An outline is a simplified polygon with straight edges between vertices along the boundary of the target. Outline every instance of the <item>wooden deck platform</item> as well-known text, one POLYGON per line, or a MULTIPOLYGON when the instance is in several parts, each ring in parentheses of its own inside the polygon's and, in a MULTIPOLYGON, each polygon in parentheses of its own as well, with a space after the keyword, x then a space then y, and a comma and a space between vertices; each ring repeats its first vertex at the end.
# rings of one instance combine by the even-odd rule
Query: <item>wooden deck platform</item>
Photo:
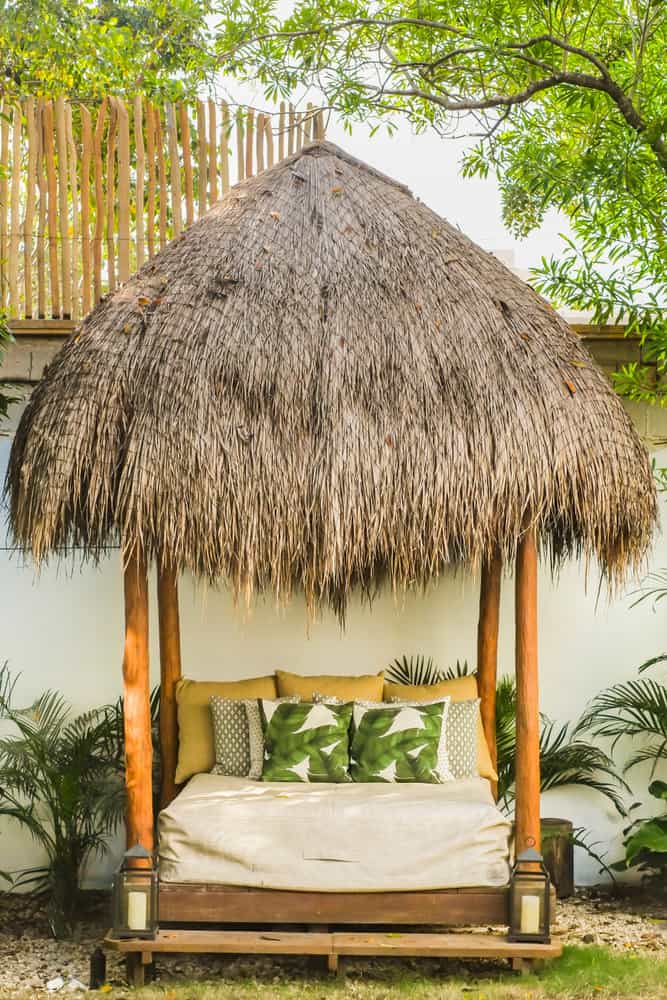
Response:
POLYGON ((126 954, 129 983, 138 987, 144 983, 145 970, 159 953, 185 953, 315 955, 326 957, 329 971, 337 971, 340 958, 346 956, 376 956, 481 959, 508 959, 516 970, 526 973, 534 963, 558 957, 562 952, 562 943, 556 938, 549 945, 511 943, 501 935, 489 933, 362 932, 230 930, 166 930, 159 930, 155 940, 117 939, 110 932, 104 942, 104 948, 126 954))

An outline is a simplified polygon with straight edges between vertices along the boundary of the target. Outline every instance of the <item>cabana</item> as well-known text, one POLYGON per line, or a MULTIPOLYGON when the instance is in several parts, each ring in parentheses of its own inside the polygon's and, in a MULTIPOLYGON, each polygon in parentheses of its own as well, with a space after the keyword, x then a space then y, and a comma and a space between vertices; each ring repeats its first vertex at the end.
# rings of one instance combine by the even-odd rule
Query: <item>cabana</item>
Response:
MULTIPOLYGON (((14 442, 7 481, 15 539, 38 563, 76 546, 94 561, 120 543, 124 569, 125 619, 124 681, 128 843, 154 848, 149 701, 148 568, 157 567, 161 681, 162 808, 174 799, 177 738, 175 687, 181 674, 177 581, 181 573, 229 585, 242 600, 267 591, 281 604, 300 591, 311 614, 328 604, 344 621, 346 602, 354 588, 371 597, 383 584, 398 593, 427 585, 449 567, 463 567, 481 576, 477 672, 484 732, 493 750, 500 589, 503 572, 515 572, 517 735, 516 849, 540 842, 537 571, 539 552, 555 571, 567 556, 595 561, 612 588, 642 563, 656 523, 656 498, 647 454, 619 400, 572 331, 551 307, 496 259, 411 196, 409 190, 327 142, 316 142, 264 173, 239 184, 205 216, 96 307, 53 361, 26 408, 14 442)), ((329 893, 170 884, 161 889, 161 921, 173 925, 306 925, 318 934, 174 931, 168 941, 135 943, 137 953, 162 949, 299 951, 329 954, 411 951, 417 954, 505 954, 520 958, 555 953, 484 937, 403 935, 398 938, 328 934, 330 926, 349 924, 461 925, 507 922, 507 887, 383 893, 329 893)))

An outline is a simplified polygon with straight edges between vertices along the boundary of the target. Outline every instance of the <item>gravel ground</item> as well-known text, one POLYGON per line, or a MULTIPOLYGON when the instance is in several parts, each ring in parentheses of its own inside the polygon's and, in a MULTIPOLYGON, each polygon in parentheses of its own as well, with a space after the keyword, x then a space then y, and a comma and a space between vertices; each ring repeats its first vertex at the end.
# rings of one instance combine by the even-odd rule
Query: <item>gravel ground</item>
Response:
MULTIPOLYGON (((91 894, 80 938, 74 941, 55 941, 49 937, 46 920, 30 898, 0 894, 0 997, 61 995, 68 990, 47 994, 46 983, 61 975, 67 984, 73 978, 88 984, 89 957, 107 929, 107 901, 91 894)), ((562 935, 566 944, 601 945, 617 951, 654 955, 667 958, 667 898, 652 899, 639 892, 619 899, 593 890, 580 890, 574 898, 559 902, 556 932, 562 935)), ((304 977, 312 973, 315 967, 321 972, 319 960, 296 958, 189 956, 166 956, 160 959, 157 973, 160 983, 173 983, 189 979, 209 979, 224 975, 225 980, 252 978, 269 983, 286 976, 304 977)), ((114 991, 114 998, 123 995, 124 965, 116 956, 108 955, 108 980, 121 989, 114 991)), ((381 960, 360 960, 349 965, 350 973, 381 975, 381 960)), ((405 965, 414 970, 414 962, 405 965)))

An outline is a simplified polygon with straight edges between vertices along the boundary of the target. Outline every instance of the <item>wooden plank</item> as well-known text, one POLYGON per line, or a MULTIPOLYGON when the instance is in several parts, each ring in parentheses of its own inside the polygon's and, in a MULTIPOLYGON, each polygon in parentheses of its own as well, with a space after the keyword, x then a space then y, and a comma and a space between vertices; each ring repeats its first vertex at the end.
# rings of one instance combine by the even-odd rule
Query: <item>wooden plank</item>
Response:
POLYGON ((328 955, 332 950, 332 935, 328 933, 237 930, 232 931, 176 930, 160 929, 153 940, 123 939, 114 938, 111 932, 104 940, 105 948, 123 953, 141 952, 162 953, 202 953, 328 955))
POLYGON ((60 317, 60 291, 58 269, 57 229, 58 225, 57 196, 57 185, 55 164, 53 102, 46 99, 43 110, 43 137, 46 163, 47 209, 49 264, 49 286, 51 305, 51 315, 55 318, 60 317))
POLYGON ((0 313, 6 312, 8 287, 7 282, 8 244, 9 237, 8 233, 9 181, 10 168, 9 163, 9 138, 10 132, 9 105, 5 98, 0 107, 0 313))
POLYGON ((116 98, 110 96, 109 101, 110 114, 107 141, 106 170, 106 230, 108 282, 109 292, 116 289, 115 233, 115 186, 116 139, 118 128, 118 107, 116 98))
POLYGON ((37 265, 37 307, 38 317, 46 317, 46 230, 47 208, 47 183, 44 156, 44 100, 40 97, 37 101, 35 122, 37 131, 37 172, 38 194, 37 265))
POLYGON ((229 149, 230 121, 229 108, 227 103, 223 101, 221 105, 222 120, 221 135, 221 164, 222 196, 226 195, 230 189, 230 153, 229 149))
POLYGON ((515 842, 517 854, 530 846, 540 850, 540 782, 538 664, 537 617, 537 549, 534 529, 528 526, 519 541, 516 560, 515 589, 515 661, 517 696, 516 719, 516 792, 515 819, 516 823, 515 842))
POLYGON ((304 892, 252 889, 225 886, 160 883, 160 915, 163 922, 192 923, 254 923, 400 924, 423 925, 506 924, 508 917, 508 896, 506 888, 490 888, 410 892, 347 893, 304 892))
POLYGON ((254 112, 252 108, 248 108, 246 119, 245 154, 245 178, 253 177, 253 144, 254 122, 254 112))
POLYGON ((167 102, 165 106, 166 125, 170 173, 170 187, 173 236, 178 237, 182 230, 182 198, 179 150, 175 111, 172 103, 167 102))
POLYGON ((128 847, 139 844, 151 852, 153 848, 152 751, 150 706, 148 590, 146 562, 135 550, 127 562, 124 572, 125 639, 123 664, 124 743, 125 749, 126 801, 126 830, 128 847))
POLYGON ((206 128, 206 114, 204 102, 200 100, 197 103, 197 143, 198 165, 198 207, 199 217, 203 216, 206 212, 207 208, 207 203, 206 199, 207 191, 207 151, 206 128))
POLYGON ((20 314, 20 304, 18 270, 19 255, 21 234, 20 213, 20 196, 22 181, 21 159, 22 119, 21 107, 17 104, 13 107, 12 128, 11 187, 10 199, 8 280, 9 300, 9 315, 18 318, 20 314))
POLYGON ((235 123, 236 127, 237 163, 237 182, 242 181, 246 177, 245 168, 245 146, 244 121, 242 109, 238 108, 236 114, 236 119, 235 123))
POLYGON ((176 686, 181 677, 181 652, 177 573, 172 565, 158 568, 158 606, 161 678, 159 729, 161 772, 160 808, 164 808, 174 799, 177 789, 175 779, 178 750, 178 736, 176 686))
POLYGON ((192 155, 189 118, 187 105, 182 102, 178 104, 178 110, 181 144, 183 152, 183 166, 185 193, 186 223, 189 227, 194 221, 194 195, 193 176, 192 155))
POLYGON ((503 959, 546 960, 558 957, 562 952, 562 942, 556 938, 550 944, 530 943, 512 943, 499 934, 428 933, 356 932, 318 932, 258 930, 208 930, 160 929, 153 940, 115 938, 111 932, 104 939, 104 948, 124 954, 142 954, 150 955, 167 953, 184 954, 284 954, 307 955, 361 955, 503 959))
POLYGON ((155 146, 157 162, 157 169, 159 200, 159 242, 160 250, 165 249, 167 242, 167 193, 166 168, 160 110, 158 106, 154 106, 153 110, 155 137, 155 146))
POLYGON ((72 316, 71 254, 71 245, 69 231, 68 186, 67 148, 65 111, 65 102, 63 96, 57 96, 55 103, 55 116, 58 192, 58 226, 60 238, 60 256, 62 300, 62 314, 65 319, 72 316))
POLYGON ((148 172, 147 205, 147 233, 148 253, 149 259, 155 255, 155 222, 156 200, 156 173, 155 150, 155 113, 152 104, 148 102, 146 108, 146 153, 148 172))
POLYGON ((9 320, 8 325, 14 337, 29 336, 54 336, 61 337, 66 336, 76 328, 76 323, 72 320, 30 318, 32 319, 9 320))
POLYGON ((79 263, 81 255, 81 247, 79 213, 79 172, 78 151, 74 137, 72 104, 68 101, 65 105, 65 117, 70 193, 71 200, 72 230, 71 277, 72 305, 71 315, 73 320, 78 320, 81 314, 80 301, 79 274, 79 263))
POLYGON ((209 98, 208 105, 208 126, 209 130, 208 139, 208 175, 209 185, 209 207, 218 201, 218 177, 217 154, 217 133, 216 110, 215 102, 209 98))
POLYGON ((105 97, 102 101, 98 111, 95 128, 93 153, 94 161, 95 221, 93 240, 93 288, 95 305, 102 299, 102 268, 104 224, 104 207, 105 203, 104 190, 103 157, 103 141, 109 100, 105 97))
POLYGON ((35 116, 36 112, 35 98, 29 97, 24 101, 23 108, 26 121, 27 144, 28 150, 27 162, 25 207, 23 229, 24 255, 24 300, 23 313, 25 317, 31 318, 33 314, 33 280, 32 257, 34 238, 33 232, 36 198, 38 141, 35 116))
POLYGON ((562 943, 556 939, 549 944, 529 943, 512 943, 498 934, 399 933, 362 933, 336 932, 332 935, 334 953, 341 955, 387 955, 397 956, 508 959, 515 957, 539 959, 556 958, 562 953, 562 943))
POLYGON ((273 166, 275 161, 274 154, 273 120, 271 115, 265 115, 265 124, 266 156, 266 165, 269 169, 273 166))
POLYGON ((89 109, 84 105, 80 105, 81 127, 81 170, 80 181, 81 203, 81 251, 82 273, 82 312, 84 316, 90 311, 92 304, 91 273, 90 210, 91 195, 90 190, 90 176, 93 153, 92 120, 89 109))
POLYGON ((136 161, 135 186, 135 207, 136 269, 139 270, 143 265, 145 258, 145 203, 144 199, 145 169, 144 127, 143 118, 143 102, 141 94, 137 94, 134 99, 133 116, 134 142, 136 161))
POLYGON ((284 101, 281 100, 279 110, 278 143, 278 155, 279 161, 283 160, 285 156, 286 142, 285 129, 286 131, 286 106, 284 101))
POLYGON ((495 727, 499 618, 502 568, 501 556, 497 553, 482 564, 477 639, 477 679, 481 718, 494 769, 497 765, 496 728, 495 727))

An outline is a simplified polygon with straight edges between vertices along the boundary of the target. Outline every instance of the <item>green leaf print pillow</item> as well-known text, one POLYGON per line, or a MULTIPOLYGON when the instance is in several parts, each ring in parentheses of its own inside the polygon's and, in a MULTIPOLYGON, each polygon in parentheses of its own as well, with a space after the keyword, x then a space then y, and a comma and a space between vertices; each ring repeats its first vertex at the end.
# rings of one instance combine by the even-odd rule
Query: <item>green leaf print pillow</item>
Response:
POLYGON ((264 763, 262 773, 262 781, 287 781, 339 783, 349 781, 349 732, 352 715, 352 703, 336 705, 301 702, 296 704, 280 703, 275 700, 264 699, 260 702, 264 727, 264 763))
POLYGON ((350 754, 350 772, 354 782, 411 782, 440 783, 441 779, 438 772, 438 751, 447 703, 442 701, 428 704, 398 705, 373 708, 354 703, 353 730, 350 754))

